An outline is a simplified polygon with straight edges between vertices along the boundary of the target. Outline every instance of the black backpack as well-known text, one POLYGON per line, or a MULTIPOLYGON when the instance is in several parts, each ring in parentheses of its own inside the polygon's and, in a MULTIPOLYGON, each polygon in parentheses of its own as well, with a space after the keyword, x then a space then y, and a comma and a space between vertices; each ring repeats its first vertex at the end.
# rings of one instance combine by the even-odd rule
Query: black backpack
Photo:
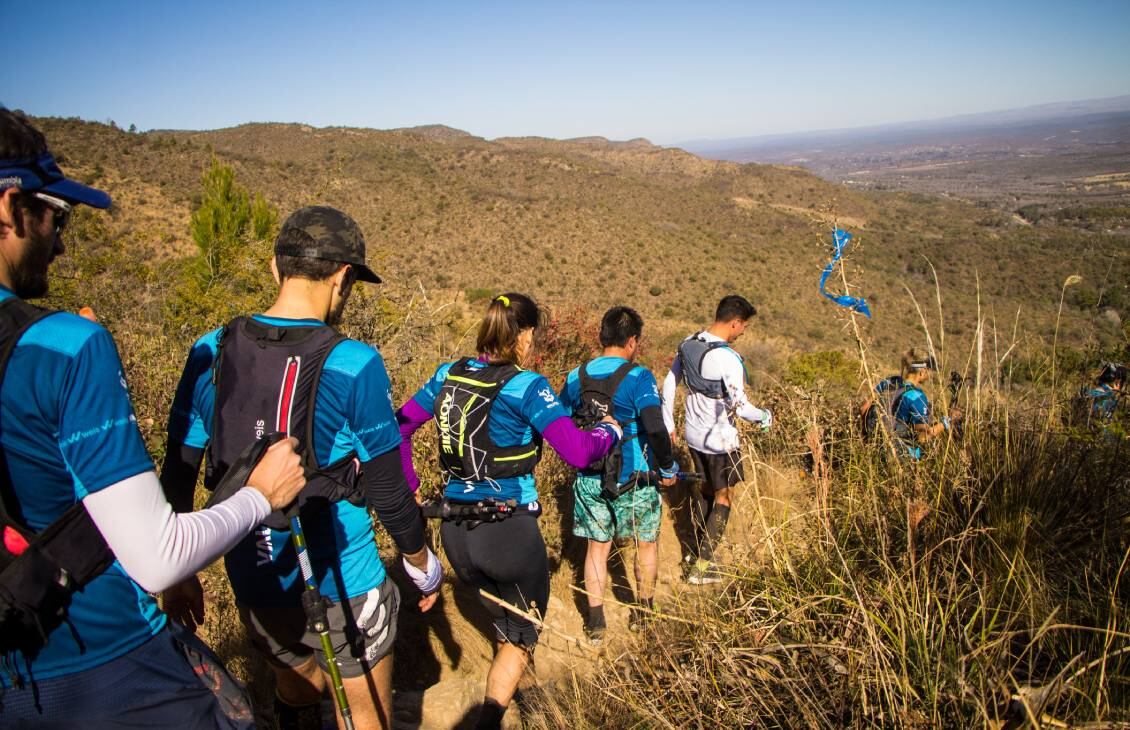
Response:
POLYGON ((490 414, 506 384, 521 371, 515 365, 507 363, 483 364, 472 358, 463 358, 450 366, 435 400, 433 409, 439 441, 439 459, 441 466, 450 479, 465 481, 482 481, 516 477, 533 472, 540 458, 542 440, 535 434, 532 444, 504 447, 495 444, 489 433, 490 414))
MULTIPOLYGON (((617 390, 627 375, 636 365, 631 362, 625 362, 606 378, 596 379, 587 373, 588 362, 578 370, 580 384, 579 407, 575 409, 572 418, 579 429, 590 430, 605 417, 612 414, 612 400, 617 390)), ((619 479, 623 464, 623 444, 637 435, 626 434, 605 456, 580 471, 587 476, 600 476, 603 491, 614 498, 634 488, 636 480, 630 480, 625 484, 620 484, 619 479)), ((621 428, 626 428, 626 424, 620 423, 621 428)))
MULTIPOLYGON (((115 557, 80 500, 38 534, 27 527, 16 499, 4 452, 0 450, 0 609, 0 656, 17 650, 32 658, 46 644, 47 636, 65 620, 71 597, 112 564, 115 557)), ((0 384, 3 380, 11 356, 19 339, 31 325, 56 312, 29 304, 14 296, 0 303, 0 384)))
MULTIPOLYGON (((277 326, 260 322, 250 317, 237 317, 221 331, 212 371, 215 394, 212 431, 206 451, 205 486, 214 490, 226 477, 231 466, 259 441, 275 431, 297 437, 297 450, 307 477, 307 483, 297 497, 297 507, 311 509, 345 499, 356 505, 365 503, 360 488, 359 464, 352 453, 320 469, 313 451, 314 405, 325 361, 335 346, 346 338, 329 326, 277 326)), ((263 522, 277 531, 289 530, 289 518, 277 509, 263 522)))

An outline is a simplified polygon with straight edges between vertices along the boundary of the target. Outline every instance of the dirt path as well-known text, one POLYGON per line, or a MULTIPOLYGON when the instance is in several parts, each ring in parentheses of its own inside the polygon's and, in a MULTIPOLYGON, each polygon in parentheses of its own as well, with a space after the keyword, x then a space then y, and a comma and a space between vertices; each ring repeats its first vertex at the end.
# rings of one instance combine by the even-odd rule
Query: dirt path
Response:
MULTIPOLYGON (((492 656, 490 620, 476 596, 456 582, 449 580, 433 615, 406 615, 401 622, 396 652, 397 690, 394 723, 396 730, 471 727, 484 691, 484 680, 492 656)), ((577 559, 584 554, 582 544, 572 544, 551 577, 551 596, 547 614, 547 628, 542 634, 536 654, 537 681, 543 685, 566 681, 571 675, 591 672, 601 655, 614 655, 635 638, 628 630, 628 602, 631 598, 633 547, 625 544, 610 561, 611 587, 606 596, 606 615, 609 629, 603 646, 596 649, 583 640, 583 597, 572 588, 579 583, 577 559)), ((720 558, 723 563, 745 564, 766 558, 765 536, 789 521, 802 494, 802 481, 774 469, 746 467, 751 479, 738 491, 720 558)), ((714 587, 689 586, 682 579, 680 529, 682 493, 676 492, 665 502, 659 542, 659 573, 655 602, 660 611, 681 599, 682 594, 718 590, 714 587)), ((504 727, 520 728, 518 713, 512 705, 504 727)))

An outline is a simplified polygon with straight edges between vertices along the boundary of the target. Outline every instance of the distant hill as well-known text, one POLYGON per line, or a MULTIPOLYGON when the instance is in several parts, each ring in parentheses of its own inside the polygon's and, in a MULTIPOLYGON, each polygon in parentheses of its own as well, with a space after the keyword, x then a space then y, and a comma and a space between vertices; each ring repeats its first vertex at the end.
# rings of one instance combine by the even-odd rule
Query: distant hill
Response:
POLYGON ((1127 192, 1121 177, 1095 183, 1095 176, 1126 174, 1130 180, 1130 96, 1060 103, 940 119, 858 128, 718 140, 699 140, 680 147, 715 160, 800 165, 827 179, 857 187, 907 190, 988 200, 1010 210, 1034 203, 1062 205, 1091 204, 1126 204, 1127 192))
POLYGON ((465 301, 502 289, 526 290, 559 310, 579 309, 591 318, 617 302, 636 306, 648 320, 658 359, 669 343, 709 319, 719 295, 730 292, 746 293, 760 308, 756 335, 745 342, 758 362, 768 364, 798 349, 849 349, 843 312, 817 294, 817 278, 829 255, 829 232, 835 220, 858 235, 847 265, 853 293, 866 295, 876 316, 864 332, 885 357, 923 339, 910 290, 936 327, 932 264, 942 285, 950 343, 967 342, 975 330, 979 279, 982 312, 1000 317, 1004 339, 1019 308, 1025 330, 1039 338, 1051 336, 1062 281, 1072 273, 1085 277, 1069 300, 1061 342, 1115 336, 1117 324, 1090 326, 1096 302, 1114 307, 1122 318, 1130 308, 1130 260, 1125 237, 1045 220, 1036 226, 992 209, 945 198, 853 190, 798 168, 711 160, 637 140, 482 139, 441 125, 389 131, 282 124, 252 124, 212 131, 132 134, 100 124, 47 118, 40 123, 69 170, 114 194, 106 235, 146 261, 192 254, 187 220, 199 192, 200 176, 213 156, 234 167, 238 181, 263 195, 285 215, 303 204, 324 203, 341 207, 358 219, 370 244, 370 259, 388 283, 380 289, 395 299, 426 295, 430 302, 465 301))

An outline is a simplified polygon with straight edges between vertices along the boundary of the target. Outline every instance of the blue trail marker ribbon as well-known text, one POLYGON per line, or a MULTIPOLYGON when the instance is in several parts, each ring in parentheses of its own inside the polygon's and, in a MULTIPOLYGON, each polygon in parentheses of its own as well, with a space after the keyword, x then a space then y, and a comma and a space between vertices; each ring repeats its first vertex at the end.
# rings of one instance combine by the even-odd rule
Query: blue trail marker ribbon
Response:
POLYGON ((819 290, 822 295, 839 305, 853 310, 871 318, 871 313, 865 299, 846 295, 835 295, 828 293, 825 289, 826 281, 831 274, 835 265, 841 258, 848 243, 853 235, 840 229, 834 229, 832 233, 834 246, 834 257, 824 268, 821 275, 819 286, 819 290))

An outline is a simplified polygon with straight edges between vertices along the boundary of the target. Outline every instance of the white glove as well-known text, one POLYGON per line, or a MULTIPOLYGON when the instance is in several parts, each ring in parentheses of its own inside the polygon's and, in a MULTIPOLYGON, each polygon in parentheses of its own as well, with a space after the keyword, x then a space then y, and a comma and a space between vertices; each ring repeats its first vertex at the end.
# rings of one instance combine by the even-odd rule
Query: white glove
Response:
POLYGON ((427 572, 422 571, 410 564, 406 557, 401 559, 407 574, 424 596, 430 595, 438 591, 442 583, 443 577, 443 569, 433 552, 425 545, 427 557, 427 572))

